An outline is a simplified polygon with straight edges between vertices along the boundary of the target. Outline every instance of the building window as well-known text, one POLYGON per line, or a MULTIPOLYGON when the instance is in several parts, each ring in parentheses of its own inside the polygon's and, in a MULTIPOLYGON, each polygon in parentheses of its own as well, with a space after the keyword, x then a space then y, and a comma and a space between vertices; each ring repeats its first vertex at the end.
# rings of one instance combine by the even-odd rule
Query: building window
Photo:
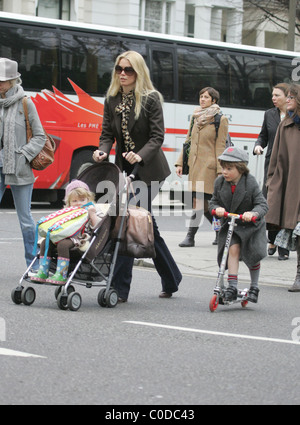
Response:
POLYGON ((187 36, 190 37, 194 37, 195 18, 195 16, 193 15, 188 15, 187 20, 187 36))
POLYGON ((70 0, 38 0, 36 10, 36 16, 38 16, 56 19, 70 20, 70 0))
POLYGON ((140 0, 140 29, 146 31, 170 34, 171 30, 171 20, 172 2, 164 0, 140 0))

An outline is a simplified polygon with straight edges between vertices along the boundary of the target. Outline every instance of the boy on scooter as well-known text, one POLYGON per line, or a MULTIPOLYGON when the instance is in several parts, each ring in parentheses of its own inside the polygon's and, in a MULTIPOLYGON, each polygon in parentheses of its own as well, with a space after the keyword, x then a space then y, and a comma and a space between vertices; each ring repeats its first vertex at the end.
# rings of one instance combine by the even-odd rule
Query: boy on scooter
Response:
POLYGON ((216 179, 214 187, 214 192, 209 204, 209 209, 211 213, 214 209, 217 217, 221 218, 221 228, 219 233, 218 248, 218 264, 220 265, 228 231, 228 219, 224 218, 224 213, 228 212, 242 215, 242 220, 237 221, 232 237, 227 263, 228 273, 228 286, 225 293, 225 301, 234 301, 237 299, 238 273, 240 259, 246 264, 250 272, 251 284, 248 295, 248 300, 257 304, 259 291, 258 284, 260 269, 260 262, 267 254, 266 246, 267 248, 266 227, 264 217, 268 210, 268 205, 262 193, 254 176, 250 174, 247 165, 249 160, 247 152, 238 148, 234 147, 228 147, 218 159, 222 168, 222 175, 216 179), (257 217, 255 223, 251 221, 253 217, 257 217))

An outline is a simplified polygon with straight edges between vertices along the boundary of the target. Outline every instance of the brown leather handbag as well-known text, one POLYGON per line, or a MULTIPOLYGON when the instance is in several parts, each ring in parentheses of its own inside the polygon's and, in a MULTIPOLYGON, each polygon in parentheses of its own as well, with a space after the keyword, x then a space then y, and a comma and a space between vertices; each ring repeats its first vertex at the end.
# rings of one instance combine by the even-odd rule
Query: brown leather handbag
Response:
MULTIPOLYGON (((44 146, 40 152, 30 163, 31 167, 35 170, 43 170, 45 169, 54 162, 54 155, 56 146, 54 141, 52 137, 46 132, 43 127, 46 137, 46 142, 44 146)), ((27 137, 27 143, 32 137, 32 130, 29 121, 28 116, 27 97, 24 97, 22 102, 25 116, 27 137)))
MULTIPOLYGON (((118 254, 121 255, 137 258, 155 258, 154 236, 152 216, 150 212, 144 208, 133 205, 129 205, 125 213, 125 221, 121 233, 118 254)), ((116 220, 115 226, 112 232, 112 237, 117 239, 121 223, 122 217, 118 216, 116 220)))

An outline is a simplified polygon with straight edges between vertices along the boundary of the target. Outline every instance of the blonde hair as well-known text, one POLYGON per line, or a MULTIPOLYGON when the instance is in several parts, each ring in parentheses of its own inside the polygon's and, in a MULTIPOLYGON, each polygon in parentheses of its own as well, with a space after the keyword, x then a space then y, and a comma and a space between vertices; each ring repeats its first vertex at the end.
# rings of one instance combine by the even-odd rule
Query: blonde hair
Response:
POLYGON ((117 95, 121 88, 119 78, 115 71, 115 66, 118 65, 121 59, 127 59, 130 63, 136 73, 136 81, 134 90, 135 100, 136 101, 135 108, 135 118, 138 118, 144 105, 145 101, 149 95, 153 93, 157 93, 159 97, 161 102, 163 102, 163 98, 161 94, 155 89, 150 78, 150 73, 148 68, 142 55, 137 52, 133 51, 128 51, 119 55, 116 60, 114 68, 112 74, 111 82, 106 95, 107 101, 111 97, 117 95))
POLYGON ((20 77, 18 77, 18 78, 10 80, 11 86, 11 87, 15 87, 17 85, 21 85, 22 83, 22 81, 20 77))
POLYGON ((69 207, 70 205, 70 201, 73 196, 76 195, 80 198, 81 198, 85 197, 88 201, 89 202, 94 202, 95 196, 95 194, 89 191, 84 188, 80 187, 79 187, 70 191, 64 200, 66 207, 69 207))

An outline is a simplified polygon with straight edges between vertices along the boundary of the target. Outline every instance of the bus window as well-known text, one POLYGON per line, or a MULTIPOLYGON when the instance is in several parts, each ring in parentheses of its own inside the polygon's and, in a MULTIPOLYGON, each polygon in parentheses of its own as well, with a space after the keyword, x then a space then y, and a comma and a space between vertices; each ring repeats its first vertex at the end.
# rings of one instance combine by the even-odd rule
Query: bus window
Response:
POLYGON ((170 52, 159 50, 152 50, 152 79, 154 87, 163 95, 165 101, 170 101, 174 100, 174 73, 173 56, 172 52, 170 52))
POLYGON ((216 51, 206 51, 202 48, 178 46, 178 64, 179 86, 179 102, 198 104, 199 100, 199 91, 203 88, 209 86, 213 87, 221 92, 224 86, 225 93, 228 89, 226 74, 228 66, 228 60, 226 55, 216 51))
POLYGON ((279 83, 284 82, 290 84, 293 77, 292 76, 293 71, 294 67, 292 63, 292 61, 293 60, 284 58, 280 57, 282 58, 276 58, 275 67, 275 79, 274 83, 275 85, 279 83))
POLYGON ((144 58, 147 63, 146 43, 142 40, 138 40, 124 39, 122 37, 121 44, 121 49, 120 53, 131 50, 140 53, 144 58))
POLYGON ((67 80, 68 77, 77 84, 83 90, 90 94, 104 95, 110 83, 111 75, 115 60, 120 52, 120 41, 116 39, 101 37, 93 34, 87 35, 75 34, 64 32, 61 36, 62 71, 62 90, 65 92, 73 92, 67 80))
POLYGON ((258 109, 267 109, 272 107, 271 95, 274 82, 274 63, 271 59, 252 55, 238 54, 230 54, 230 66, 228 72, 229 84, 233 95, 232 98, 232 106, 249 107, 254 107, 258 109))
POLYGON ((20 27, 9 28, 4 25, 0 29, 0 37, 1 41, 0 48, 0 56, 12 58, 19 63, 19 69, 22 76, 23 86, 26 90, 31 90, 35 91, 43 89, 52 89, 52 86, 58 86, 59 79, 58 58, 58 48, 59 44, 56 32, 45 28, 43 30, 38 28, 32 28, 28 29, 20 27))

